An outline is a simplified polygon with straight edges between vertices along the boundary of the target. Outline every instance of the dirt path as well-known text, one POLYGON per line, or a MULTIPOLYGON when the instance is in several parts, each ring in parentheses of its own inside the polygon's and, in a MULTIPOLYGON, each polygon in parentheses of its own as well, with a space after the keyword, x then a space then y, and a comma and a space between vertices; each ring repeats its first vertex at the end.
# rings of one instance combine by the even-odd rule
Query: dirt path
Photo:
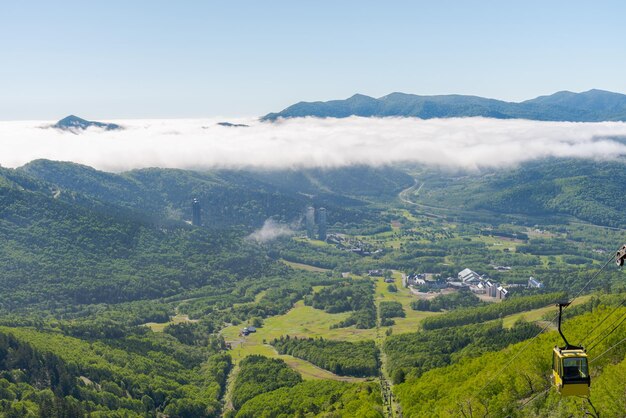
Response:
POLYGON ((227 380, 226 391, 223 398, 223 405, 222 412, 221 416, 224 417, 227 412, 234 410, 234 407, 232 401, 232 395, 234 387, 234 383, 238 374, 239 370, 239 365, 235 364, 231 370, 227 380))
POLYGON ((383 412, 387 418, 402 417, 400 406, 395 397, 392 390, 393 385, 391 379, 386 373, 386 368, 387 358, 383 348, 384 343, 386 336, 382 335, 382 330, 380 325, 381 321, 379 307, 380 301, 377 301, 377 330, 375 342, 380 352, 379 375, 379 381, 383 404, 383 412))

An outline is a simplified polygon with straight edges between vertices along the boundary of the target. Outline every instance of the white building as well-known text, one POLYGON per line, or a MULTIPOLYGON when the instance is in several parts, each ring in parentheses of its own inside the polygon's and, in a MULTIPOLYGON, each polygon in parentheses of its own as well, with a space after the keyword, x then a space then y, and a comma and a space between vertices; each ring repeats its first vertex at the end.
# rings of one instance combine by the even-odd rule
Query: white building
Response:
POLYGON ((544 287, 543 283, 531 276, 528 281, 528 287, 531 288, 542 288, 544 287))
POLYGON ((458 280, 468 286, 473 284, 477 284, 481 282, 482 280, 481 276, 477 273, 468 268, 465 269, 458 273, 458 280))

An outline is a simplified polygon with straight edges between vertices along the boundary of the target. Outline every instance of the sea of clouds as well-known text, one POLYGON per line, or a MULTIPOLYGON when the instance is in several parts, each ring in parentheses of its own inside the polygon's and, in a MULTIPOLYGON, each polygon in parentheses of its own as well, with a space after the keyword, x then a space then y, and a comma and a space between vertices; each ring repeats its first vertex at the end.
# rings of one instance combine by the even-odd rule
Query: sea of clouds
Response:
POLYGON ((339 119, 295 118, 272 123, 249 119, 228 119, 229 122, 248 124, 250 127, 227 127, 216 124, 224 119, 119 120, 109 121, 122 125, 124 130, 112 131, 91 128, 78 134, 49 128, 51 121, 0 122, 0 166, 17 167, 39 158, 76 162, 107 171, 118 172, 136 168, 157 167, 192 169, 233 168, 304 168, 317 167, 330 168, 356 164, 379 166, 401 163, 419 163, 451 169, 471 169, 509 167, 524 162, 547 157, 565 157, 599 159, 613 159, 626 154, 626 123, 618 122, 587 123, 545 122, 522 120, 501 120, 485 118, 463 118, 423 120, 414 118, 371 118, 352 117, 339 119))

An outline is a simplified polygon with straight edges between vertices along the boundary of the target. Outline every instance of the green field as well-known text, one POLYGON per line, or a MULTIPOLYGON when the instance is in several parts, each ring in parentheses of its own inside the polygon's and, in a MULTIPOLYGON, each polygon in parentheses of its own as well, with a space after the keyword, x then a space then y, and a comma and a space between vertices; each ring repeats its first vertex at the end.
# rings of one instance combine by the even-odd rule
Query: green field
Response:
POLYGON ((173 324, 177 324, 187 322, 196 322, 196 320, 189 319, 188 315, 182 314, 177 314, 176 316, 172 317, 170 321, 163 323, 150 322, 143 325, 149 327, 152 331, 157 332, 163 332, 164 328, 169 325, 173 324))
POLYGON ((264 326, 248 336, 241 336, 240 331, 246 325, 231 326, 224 328, 221 333, 226 342, 230 343, 232 347, 231 354, 235 364, 248 355, 257 354, 282 359, 293 368, 302 374, 304 379, 328 379, 344 381, 361 381, 361 379, 339 376, 318 367, 306 361, 287 355, 279 355, 272 346, 264 342, 268 342, 283 335, 303 337, 321 337, 340 340, 357 341, 367 339, 374 339, 376 335, 376 329, 364 330, 358 330, 352 327, 344 329, 330 329, 330 326, 346 318, 350 313, 329 314, 305 305, 303 301, 299 301, 287 314, 267 318, 264 322, 264 326))
MULTIPOLYGON (((353 327, 331 329, 331 326, 347 318, 352 313, 348 312, 332 314, 304 305, 302 299, 287 313, 265 319, 263 327, 257 329, 257 332, 244 336, 240 335, 240 331, 245 325, 230 326, 223 329, 221 333, 227 343, 232 344, 230 352, 236 364, 247 355, 257 354, 285 360, 290 366, 302 374, 304 379, 328 379, 346 381, 360 381, 361 379, 339 376, 315 366, 309 362, 287 355, 279 355, 268 342, 283 335, 287 335, 299 337, 321 337, 328 339, 351 341, 374 340, 382 338, 384 333, 376 328, 368 329, 357 329, 353 327)), ((409 303, 416 298, 408 289, 402 287, 402 276, 400 272, 394 272, 393 277, 399 292, 389 292, 388 285, 383 278, 376 278, 375 300, 378 305, 382 301, 397 301, 403 304, 406 314, 406 318, 394 318, 396 324, 391 327, 394 333, 414 332, 419 329, 419 324, 423 318, 437 314, 430 312, 421 312, 412 310, 409 303)), ((324 286, 316 286, 314 290, 319 290, 324 286)))
MULTIPOLYGON (((357 329, 353 327, 334 329, 330 329, 331 325, 340 322, 349 316, 350 312, 331 314, 304 305, 304 301, 298 301, 290 311, 285 314, 272 317, 265 319, 264 326, 255 333, 245 337, 246 343, 262 344, 263 339, 270 340, 285 335, 304 337, 320 337, 332 339, 351 341, 357 341, 365 339, 373 339, 376 334, 376 329, 357 329)), ((234 341, 239 339, 239 333, 244 325, 226 327, 222 332, 226 341, 234 341)))
POLYGON ((296 269, 299 269, 307 271, 318 272, 326 272, 331 270, 327 269, 310 265, 301 263, 293 262, 281 259, 280 261, 289 266, 296 269))
POLYGON ((472 238, 473 241, 479 241, 485 243, 490 249, 495 250, 504 251, 504 249, 515 252, 518 246, 524 244, 524 242, 519 240, 507 239, 502 237, 492 236, 477 236, 472 238))

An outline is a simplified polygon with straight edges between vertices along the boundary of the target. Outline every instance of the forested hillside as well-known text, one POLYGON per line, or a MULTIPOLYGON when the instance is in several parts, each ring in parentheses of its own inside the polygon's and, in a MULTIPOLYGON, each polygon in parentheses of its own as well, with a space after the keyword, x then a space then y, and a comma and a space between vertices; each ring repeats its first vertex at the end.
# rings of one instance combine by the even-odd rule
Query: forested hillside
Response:
POLYGON ((622 416, 626 408, 623 379, 625 371, 625 345, 617 345, 626 335, 626 331, 622 326, 606 338, 600 338, 611 330, 605 325, 594 331, 595 326, 613 310, 612 319, 623 317, 626 312, 623 306, 614 310, 623 298, 623 293, 620 298, 608 298, 605 303, 595 307, 592 312, 569 318, 564 328, 571 341, 589 343, 595 339, 598 343, 590 347, 589 353, 592 373, 591 400, 593 406, 576 398, 563 398, 550 386, 551 352, 555 344, 563 344, 556 332, 545 333, 530 342, 514 344, 501 351, 486 353, 476 351, 463 361, 449 366, 433 369, 425 373, 409 375, 403 383, 396 386, 405 417, 433 416, 446 417, 452 416, 459 417, 472 415, 525 417, 532 416, 581 416, 600 413, 600 416, 622 416))
POLYGON ((318 417, 331 416, 377 418, 384 417, 381 405, 381 397, 377 386, 373 383, 361 385, 338 382, 306 381, 289 388, 282 388, 256 397, 246 403, 237 414, 236 418, 254 418, 260 416, 276 417, 281 416, 291 417, 302 416, 314 416, 318 417))
POLYGON ((28 191, 16 186, 0 186, 0 231, 4 239, 0 246, 0 259, 5 267, 0 279, 5 290, 0 297, 5 308, 10 308, 48 301, 51 307, 56 303, 78 303, 117 302, 166 296, 210 284, 217 285, 236 277, 271 273, 274 267, 253 247, 244 243, 242 233, 234 231, 202 231, 184 226, 159 228, 134 216, 123 216, 123 210, 111 213, 101 208, 90 208, 35 191, 28 191))
POLYGON ((110 416, 113 411, 130 416, 154 415, 158 408, 168 415, 185 417, 216 416, 220 408, 219 401, 231 363, 228 354, 220 354, 207 348, 197 348, 196 359, 179 357, 173 350, 181 345, 171 338, 160 341, 148 335, 127 344, 122 350, 105 342, 90 343, 53 332, 42 332, 24 328, 18 329, 1 328, 0 333, 0 385, 4 401, 1 407, 8 416, 83 416, 91 413, 97 416, 110 416), (146 353, 141 344, 149 344, 150 351, 146 353))
POLYGON ((307 206, 327 207, 329 225, 354 223, 365 224, 378 221, 378 215, 367 208, 367 202, 362 198, 390 198, 412 183, 411 177, 401 171, 390 168, 351 167, 329 170, 316 169, 296 171, 232 171, 226 170, 203 172, 156 168, 136 170, 119 174, 101 172, 89 167, 71 163, 36 160, 16 170, 57 186, 63 191, 76 191, 101 201, 123 206, 149 215, 161 221, 165 218, 191 220, 191 200, 196 197, 201 204, 204 224, 213 227, 236 226, 245 230, 256 229, 269 217, 288 222, 300 221, 307 206))
MULTIPOLYGON (((557 341, 553 333, 538 333, 553 319, 554 303, 582 292, 576 307, 566 310, 566 333, 578 339, 612 309, 618 321, 625 313, 620 305, 625 273, 613 263, 601 268, 623 238, 620 231, 581 224, 587 205, 601 202, 609 219, 619 221, 617 186, 600 184, 598 193, 586 193, 584 172, 594 181, 617 173, 622 163, 561 161, 522 166, 515 172, 460 176, 412 167, 412 174, 425 184, 416 196, 405 193, 416 206, 396 198, 413 184, 412 177, 397 169, 354 167, 337 170, 296 170, 276 172, 193 171, 148 169, 112 174, 73 164, 39 160, 17 170, 0 169, 0 379, 0 416, 168 416, 172 417, 253 416, 460 416, 479 413, 491 416, 543 416, 557 404, 561 415, 578 412, 580 406, 560 401, 548 390, 549 348, 557 341), (332 240, 306 239, 304 228, 292 224, 295 233, 259 243, 247 237, 268 218, 287 222, 300 218, 308 205, 327 207, 332 240), (450 284, 465 267, 509 289, 507 300, 497 300, 468 287, 459 290, 450 284), (477 388, 528 343, 533 356, 520 353, 519 374, 498 376, 484 389, 477 388), (204 225, 190 226, 191 197, 201 198, 204 225), (513 193, 524 186, 535 201, 522 206, 523 195, 513 193), (541 287, 528 287, 530 275, 541 281, 541 287), (569 200, 571 206, 551 206, 553 202, 569 200), (425 278, 410 284, 407 276, 425 278)), ((612 414, 622 406, 607 389, 623 373, 622 331, 620 327, 590 350, 592 356, 616 346, 593 363, 593 404, 612 414)))
POLYGON ((515 170, 504 170, 475 175, 451 176, 436 174, 424 177, 425 184, 420 193, 419 201, 424 204, 449 207, 461 210, 486 210, 504 213, 529 215, 537 219, 570 215, 593 224, 621 227, 626 221, 623 209, 626 199, 621 189, 626 180, 625 161, 599 162, 584 160, 548 160, 528 163, 515 170))
POLYGON ((373 341, 364 341, 356 343, 319 339, 299 339, 295 337, 291 338, 288 336, 275 339, 271 343, 280 354, 287 354, 304 359, 324 369, 331 371, 337 375, 354 376, 374 376, 378 374, 379 364, 379 352, 373 341))

